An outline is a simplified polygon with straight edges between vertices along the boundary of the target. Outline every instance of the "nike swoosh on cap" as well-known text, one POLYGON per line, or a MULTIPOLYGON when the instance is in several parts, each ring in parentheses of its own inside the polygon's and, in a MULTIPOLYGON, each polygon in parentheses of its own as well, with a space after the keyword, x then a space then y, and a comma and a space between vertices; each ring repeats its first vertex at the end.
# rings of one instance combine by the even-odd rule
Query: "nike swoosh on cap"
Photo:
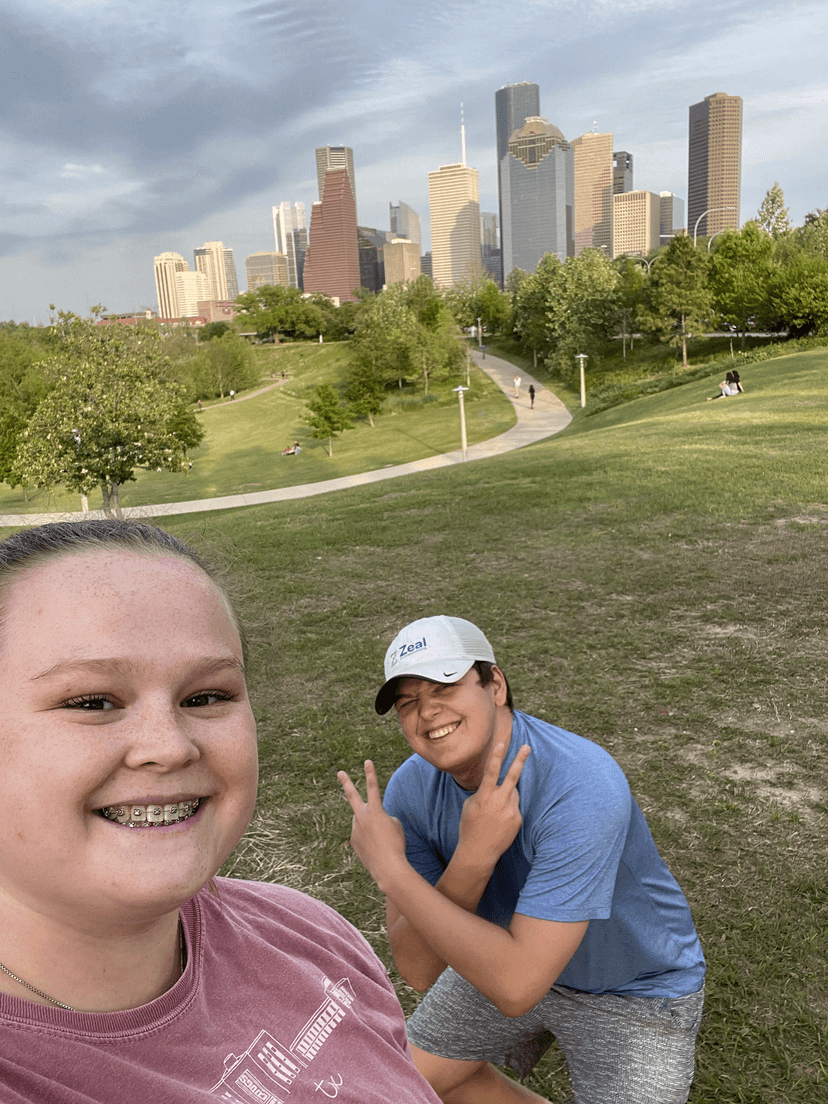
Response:
POLYGON ((443 672, 444 677, 449 678, 449 677, 453 677, 456 673, 456 671, 453 671, 449 672, 443 672))

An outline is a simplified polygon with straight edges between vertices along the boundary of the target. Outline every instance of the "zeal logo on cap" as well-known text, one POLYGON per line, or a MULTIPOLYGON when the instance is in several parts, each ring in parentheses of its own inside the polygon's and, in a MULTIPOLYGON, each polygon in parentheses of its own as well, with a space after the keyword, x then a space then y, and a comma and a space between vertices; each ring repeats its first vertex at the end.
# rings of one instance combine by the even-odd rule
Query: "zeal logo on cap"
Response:
POLYGON ((453 683, 463 677, 477 659, 495 663, 494 651, 483 633, 472 623, 463 619, 440 615, 414 621, 399 632, 387 650, 385 660, 385 683, 376 698, 375 707, 378 713, 385 714, 393 704, 397 679, 404 677, 420 677, 434 682, 453 683))

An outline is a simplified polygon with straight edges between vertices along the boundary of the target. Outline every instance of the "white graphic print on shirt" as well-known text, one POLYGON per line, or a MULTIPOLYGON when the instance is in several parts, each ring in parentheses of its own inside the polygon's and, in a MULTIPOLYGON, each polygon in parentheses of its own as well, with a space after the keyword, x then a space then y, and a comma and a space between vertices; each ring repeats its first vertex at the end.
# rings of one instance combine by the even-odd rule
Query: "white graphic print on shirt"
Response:
MULTIPOLYGON (((261 1031, 241 1056, 228 1055, 224 1063, 224 1076, 209 1091, 230 1104, 287 1104, 291 1088, 304 1074, 353 1003, 356 996, 347 977, 335 984, 323 975, 320 981, 326 996, 322 1003, 306 1022, 288 1047, 281 1043, 265 1030, 261 1031)), ((334 1071, 317 1081, 314 1074, 314 1090, 331 1099, 336 1098, 343 1083, 342 1077, 334 1071)))

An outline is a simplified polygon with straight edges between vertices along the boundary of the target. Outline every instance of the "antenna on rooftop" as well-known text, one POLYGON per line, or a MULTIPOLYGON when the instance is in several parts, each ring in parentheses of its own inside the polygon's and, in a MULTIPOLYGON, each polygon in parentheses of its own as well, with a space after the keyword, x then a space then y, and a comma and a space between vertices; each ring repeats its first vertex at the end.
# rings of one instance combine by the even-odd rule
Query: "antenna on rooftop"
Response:
POLYGON ((464 115, 463 103, 461 101, 461 136, 462 166, 466 167, 466 153, 465 138, 464 115))

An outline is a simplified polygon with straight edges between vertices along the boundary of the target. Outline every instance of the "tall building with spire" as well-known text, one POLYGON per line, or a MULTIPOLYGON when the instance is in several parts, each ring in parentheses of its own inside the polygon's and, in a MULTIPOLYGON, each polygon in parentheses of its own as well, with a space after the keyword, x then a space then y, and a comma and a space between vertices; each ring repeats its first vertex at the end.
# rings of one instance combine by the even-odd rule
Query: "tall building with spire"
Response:
POLYGON ((341 300, 355 300, 355 292, 361 285, 356 210, 347 169, 329 169, 324 176, 322 200, 312 205, 308 252, 305 259, 304 278, 304 291, 309 293, 318 291, 341 300))
POLYGON ((325 146, 316 148, 316 158, 319 199, 322 200, 326 173, 333 169, 346 169, 355 206, 356 208, 356 194, 353 155, 352 147, 342 146, 325 146))
POLYGON ((164 252, 154 258, 154 271, 158 305, 158 317, 162 319, 177 319, 181 317, 182 313, 179 307, 176 277, 178 273, 190 271, 189 264, 182 255, 176 252, 164 252))
POLYGON ((429 173, 429 193, 432 251, 432 278, 437 287, 450 287, 462 280, 474 280, 482 270, 481 230, 479 196, 479 179, 477 170, 466 166, 465 130, 461 107, 461 163, 442 166, 437 170, 429 173))
POLYGON ((709 237, 727 228, 740 228, 740 188, 742 132, 742 98, 721 93, 715 93, 689 108, 687 227, 689 234, 709 237))
POLYGON ((287 257, 289 287, 303 288, 303 271, 308 242, 305 215, 305 204, 299 201, 292 205, 286 200, 272 208, 275 244, 275 251, 287 257))
MULTIPOLYGON (((502 243, 504 227, 509 216, 508 210, 504 208, 502 174, 503 167, 508 158, 510 140, 515 131, 522 127, 528 118, 540 116, 539 86, 531 81, 505 85, 495 92, 496 148, 498 172, 499 216, 502 243)), ((507 274, 506 267, 502 267, 504 279, 507 274)))
POLYGON ((602 251, 608 257, 612 255, 613 199, 613 134, 589 132, 571 142, 574 153, 574 253, 578 256, 584 249, 591 248, 602 251))
POLYGON ((505 219, 501 231, 504 281, 515 267, 531 273, 546 253, 553 253, 563 261, 574 253, 574 152, 559 129, 540 116, 526 118, 523 125, 514 131, 500 167, 501 199, 505 219))

